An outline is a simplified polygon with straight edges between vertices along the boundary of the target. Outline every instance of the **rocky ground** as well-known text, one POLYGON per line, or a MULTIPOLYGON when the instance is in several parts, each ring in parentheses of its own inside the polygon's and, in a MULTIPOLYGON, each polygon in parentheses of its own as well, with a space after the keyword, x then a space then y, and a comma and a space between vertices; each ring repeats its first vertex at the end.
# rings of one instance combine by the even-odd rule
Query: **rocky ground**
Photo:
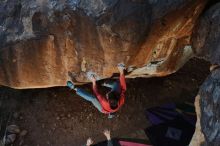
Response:
MULTIPOLYGON (((147 127, 149 123, 145 117, 144 112, 146 108, 157 105, 170 102, 174 102, 193 101, 198 92, 200 86, 209 73, 209 63, 198 59, 191 59, 183 68, 176 73, 166 77, 154 78, 139 78, 127 80, 127 86, 126 100, 125 104, 117 114, 115 118, 110 120, 104 115, 98 112, 91 104, 79 97, 72 91, 65 87, 60 87, 44 89, 39 89, 17 90, 4 87, 0 87, 0 109, 1 127, 0 132, 1 136, 4 135, 6 125, 14 124, 20 127, 20 132, 23 131, 15 140, 14 146, 76 146, 84 144, 84 143, 88 137, 93 137, 96 142, 104 140, 105 138, 101 132, 106 128, 111 129, 113 137, 119 137, 147 127)), ((90 85, 85 85, 83 88, 89 89, 90 85)))

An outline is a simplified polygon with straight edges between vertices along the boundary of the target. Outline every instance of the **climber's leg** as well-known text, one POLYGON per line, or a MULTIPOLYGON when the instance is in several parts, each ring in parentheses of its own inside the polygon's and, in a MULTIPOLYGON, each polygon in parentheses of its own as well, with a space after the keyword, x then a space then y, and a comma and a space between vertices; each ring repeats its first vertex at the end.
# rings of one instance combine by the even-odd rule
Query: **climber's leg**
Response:
POLYGON ((82 89, 78 88, 76 88, 76 94, 80 96, 86 100, 92 102, 93 105, 101 112, 102 112, 102 107, 98 100, 97 100, 95 96, 82 89))

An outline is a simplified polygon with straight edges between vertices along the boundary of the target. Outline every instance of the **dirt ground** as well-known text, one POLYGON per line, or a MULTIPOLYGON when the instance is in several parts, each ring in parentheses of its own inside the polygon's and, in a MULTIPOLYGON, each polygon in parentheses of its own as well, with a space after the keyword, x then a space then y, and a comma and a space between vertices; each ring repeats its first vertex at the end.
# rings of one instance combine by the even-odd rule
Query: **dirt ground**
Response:
MULTIPOLYGON (((108 119, 106 115, 100 113, 88 102, 76 95, 66 87, 61 87, 42 89, 17 90, 4 87, 0 87, 0 109, 1 127, 0 136, 4 135, 5 125, 15 124, 19 126, 21 130, 27 130, 28 133, 22 138, 17 138, 13 146, 78 146, 83 145, 88 137, 93 137, 96 143, 105 139, 102 132, 106 127, 112 131, 112 137, 119 137, 130 134, 141 129, 148 127, 149 123, 144 115, 146 108, 170 102, 174 102, 193 101, 197 93, 200 86, 209 73, 209 63, 198 59, 191 59, 183 68, 176 73, 165 77, 148 79, 144 78, 128 79, 127 82, 127 89, 125 105, 120 110, 113 119, 108 119)), ((81 88, 89 89, 91 85, 87 85, 81 88)))

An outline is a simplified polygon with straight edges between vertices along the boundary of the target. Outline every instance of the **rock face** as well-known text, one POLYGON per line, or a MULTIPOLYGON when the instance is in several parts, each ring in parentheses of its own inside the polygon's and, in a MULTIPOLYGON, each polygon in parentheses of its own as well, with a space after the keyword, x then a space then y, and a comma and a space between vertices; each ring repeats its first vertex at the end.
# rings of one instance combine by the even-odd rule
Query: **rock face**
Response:
MULTIPOLYGON (((199 94, 196 99, 197 115, 198 118, 196 126, 196 130, 193 137, 191 144, 193 146, 201 146, 199 145, 208 146, 219 146, 220 142, 220 104, 219 106, 220 100, 220 68, 217 68, 213 70, 204 82, 200 89, 199 94), (201 103, 198 103, 198 99, 199 101, 201 103)), ((220 32, 219 28, 220 24, 220 3, 217 3, 205 12, 200 18, 194 30, 192 39, 192 43, 195 54, 199 57, 201 57, 216 65, 220 65, 220 32)))
MULTIPOLYGON (((122 61, 129 67, 127 77, 142 77, 163 76, 174 72, 180 68, 188 59, 194 55, 204 58, 214 64, 220 65, 220 2, 212 7, 201 16, 195 27, 194 26, 206 3, 206 0, 126 0, 19 0, 2 0, 0 6, 0 85, 9 86, 15 88, 38 88, 65 85, 71 74, 78 83, 83 83, 88 82, 84 74, 89 71, 95 71, 102 78, 110 77, 113 73, 117 72, 116 65, 122 61)), ((215 69, 206 80, 202 86, 196 99, 196 110, 198 114, 197 128, 191 144, 193 146, 202 145, 219 145, 220 141, 220 73, 220 69, 215 69)))
POLYGON ((117 72, 116 65, 123 61, 129 68, 129 73, 126 77, 138 77, 163 76, 174 72, 182 66, 193 54, 190 44, 191 33, 194 25, 206 2, 205 0, 197 0, 193 1, 187 0, 171 0, 167 1, 149 0, 96 0, 92 1, 86 0, 23 0, 19 1, 13 0, 5 0, 1 2, 0 11, 0 84, 16 88, 38 88, 65 85, 69 77, 67 72, 71 72, 78 83, 89 82, 85 77, 85 73, 91 70, 96 72, 102 78, 110 77, 113 73, 117 72))
POLYGON ((201 106, 200 102, 201 98, 199 94, 197 97, 196 95, 195 102, 195 108, 197 116, 197 119, 195 131, 190 143, 189 146, 202 146, 200 145, 204 144, 205 140, 204 135, 201 129, 201 120, 200 122, 201 116, 201 106))
POLYGON ((220 69, 216 69, 210 74, 203 84, 200 89, 199 94, 201 98, 200 100, 201 116, 201 128, 206 140, 204 144, 208 146, 213 145, 219 145, 220 141, 220 104, 219 106, 220 100, 220 69))
POLYGON ((192 44, 195 52, 197 56, 202 57, 209 61, 213 64, 220 64, 220 42, 219 44, 220 36, 220 31, 219 27, 220 23, 220 3, 217 3, 217 4, 213 6, 200 17, 198 24, 194 27, 196 28, 194 31, 192 39, 192 44))

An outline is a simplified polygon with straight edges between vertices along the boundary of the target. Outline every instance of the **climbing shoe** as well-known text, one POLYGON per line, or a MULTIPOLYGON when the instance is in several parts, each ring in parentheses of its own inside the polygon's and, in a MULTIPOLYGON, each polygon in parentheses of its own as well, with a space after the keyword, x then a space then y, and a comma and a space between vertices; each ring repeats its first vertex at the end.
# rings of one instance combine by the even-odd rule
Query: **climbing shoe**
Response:
POLYGON ((74 89, 74 85, 71 81, 67 81, 67 85, 70 89, 74 89))

